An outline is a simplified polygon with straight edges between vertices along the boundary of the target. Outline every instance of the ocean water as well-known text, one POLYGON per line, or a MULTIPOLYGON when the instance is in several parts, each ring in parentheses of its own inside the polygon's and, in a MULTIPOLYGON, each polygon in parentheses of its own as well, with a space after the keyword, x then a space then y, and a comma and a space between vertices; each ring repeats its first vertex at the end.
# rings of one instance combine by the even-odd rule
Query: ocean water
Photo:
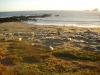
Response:
POLYGON ((37 18, 36 17, 37 21, 29 21, 31 20, 26 21, 26 23, 35 24, 50 25, 68 25, 79 26, 77 25, 84 26, 100 26, 100 12, 96 11, 19 11, 15 12, 0 12, 0 17, 5 17, 18 16, 22 16, 35 15, 50 14, 52 15, 50 17, 42 18, 37 18))

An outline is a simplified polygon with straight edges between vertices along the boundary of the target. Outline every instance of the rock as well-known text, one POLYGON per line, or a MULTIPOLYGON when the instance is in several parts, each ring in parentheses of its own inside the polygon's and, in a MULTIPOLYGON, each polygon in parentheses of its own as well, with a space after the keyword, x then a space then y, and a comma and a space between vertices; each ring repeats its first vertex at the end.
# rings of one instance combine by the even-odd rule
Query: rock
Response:
POLYGON ((55 49, 51 46, 49 46, 49 48, 51 51, 55 49))

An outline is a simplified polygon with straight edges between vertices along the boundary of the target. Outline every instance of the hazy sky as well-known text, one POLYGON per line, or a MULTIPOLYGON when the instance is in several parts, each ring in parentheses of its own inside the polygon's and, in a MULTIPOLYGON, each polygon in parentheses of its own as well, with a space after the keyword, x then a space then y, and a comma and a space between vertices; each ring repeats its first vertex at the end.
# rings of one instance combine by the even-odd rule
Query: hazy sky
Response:
POLYGON ((0 0, 0 11, 15 11, 30 10, 85 10, 89 9, 90 10, 96 8, 100 9, 100 0, 0 0))

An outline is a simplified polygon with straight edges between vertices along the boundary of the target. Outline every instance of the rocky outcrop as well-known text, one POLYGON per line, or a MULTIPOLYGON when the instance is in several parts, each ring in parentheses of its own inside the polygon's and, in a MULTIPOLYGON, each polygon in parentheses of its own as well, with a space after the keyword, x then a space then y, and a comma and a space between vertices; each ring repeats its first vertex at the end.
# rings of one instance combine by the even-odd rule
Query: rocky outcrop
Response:
POLYGON ((36 18, 41 18, 50 17, 52 15, 50 14, 42 14, 44 15, 34 16, 15 16, 3 18, 0 18, 0 23, 7 22, 15 22, 26 21, 30 20, 35 21, 37 21, 36 18))

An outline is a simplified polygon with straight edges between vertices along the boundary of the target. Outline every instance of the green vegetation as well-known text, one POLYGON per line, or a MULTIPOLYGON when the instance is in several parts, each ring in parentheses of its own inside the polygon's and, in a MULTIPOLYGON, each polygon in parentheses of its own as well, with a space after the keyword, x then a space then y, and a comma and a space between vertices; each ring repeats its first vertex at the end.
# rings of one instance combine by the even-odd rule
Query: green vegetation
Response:
MULTIPOLYGON (((33 41, 23 40, 22 41, 16 40, 4 40, 3 37, 0 41, 0 75, 100 75, 100 48, 99 42, 100 42, 99 38, 94 40, 96 41, 94 42, 89 42, 91 43, 85 42, 79 42, 69 41, 65 39, 64 42, 64 46, 63 44, 55 47, 54 48, 52 51, 45 47, 40 45, 32 45, 33 42, 34 44, 34 39, 33 41), (95 47, 97 51, 93 50, 91 52, 91 45, 94 49, 95 47), (89 50, 87 49, 89 46, 89 50), (98 41, 98 43, 95 42, 98 41)), ((57 31, 57 35, 59 35, 60 36, 62 29, 63 28, 64 31, 69 33, 70 36, 70 32, 84 32, 88 30, 86 28, 63 27, 48 26, 42 26, 29 25, 22 23, 16 23, 12 22, 10 23, 4 23, 0 24, 0 33, 5 32, 26 32, 30 31, 32 32, 36 31, 39 32, 43 30, 57 31)), ((100 33, 100 28, 90 28, 89 30, 90 30, 96 33, 100 33)), ((79 38, 78 36, 77 40, 79 38)), ((88 39, 88 37, 85 38, 88 39)), ((74 38, 74 35, 73 36, 74 38)))
POLYGON ((26 41, 5 41, 5 43, 3 42, 0 43, 1 47, 0 52, 0 58, 1 62, 0 69, 0 75, 98 75, 100 74, 99 70, 100 71, 100 54, 95 52, 78 49, 79 50, 74 49, 74 46, 72 49, 70 46, 70 44, 68 49, 61 49, 57 50, 57 49, 53 51, 46 50, 41 47, 37 48, 38 47, 33 46, 29 43, 26 41), (70 49, 72 50, 67 50, 70 49))
POLYGON ((66 59, 79 60, 83 60, 96 61, 100 61, 100 54, 98 54, 94 52, 89 51, 85 51, 79 50, 81 51, 58 51, 53 53, 53 55, 59 58, 66 59))

